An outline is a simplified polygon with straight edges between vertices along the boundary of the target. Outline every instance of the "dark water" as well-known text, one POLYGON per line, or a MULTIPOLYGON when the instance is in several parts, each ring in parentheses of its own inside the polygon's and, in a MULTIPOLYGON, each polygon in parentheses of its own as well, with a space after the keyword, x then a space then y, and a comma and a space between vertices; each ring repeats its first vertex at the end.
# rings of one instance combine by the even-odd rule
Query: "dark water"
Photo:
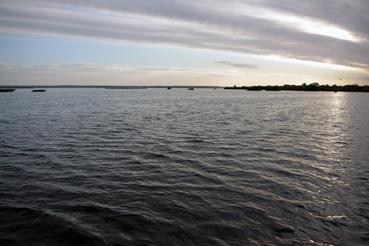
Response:
POLYGON ((213 90, 153 89, 147 90, 56 89, 41 93, 32 93, 28 90, 0 94, 0 245, 46 245, 201 245, 369 245, 369 94, 348 93, 290 92, 256 92, 213 90))

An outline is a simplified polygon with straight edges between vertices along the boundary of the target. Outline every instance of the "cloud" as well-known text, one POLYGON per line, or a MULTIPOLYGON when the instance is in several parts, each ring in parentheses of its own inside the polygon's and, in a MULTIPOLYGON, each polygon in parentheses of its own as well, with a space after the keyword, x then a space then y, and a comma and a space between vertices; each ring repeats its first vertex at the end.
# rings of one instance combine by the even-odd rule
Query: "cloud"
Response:
POLYGON ((17 32, 53 35, 75 36, 88 38, 176 45, 204 49, 210 49, 260 55, 275 55, 289 58, 350 66, 369 70, 369 37, 368 20, 369 4, 367 0, 348 1, 340 0, 314 1, 301 1, 283 0, 279 1, 265 0, 231 0, 226 2, 219 0, 206 0, 202 1, 188 0, 108 0, 104 1, 96 0, 34 0, 31 5, 28 0, 14 0, 0 2, 0 32, 17 32), (358 40, 350 40, 350 35, 358 40))
POLYGON ((347 0, 333 0, 321 1, 317 0, 307 1, 281 0, 282 1, 264 0, 262 2, 265 7, 273 10, 300 16, 306 18, 317 20, 327 23, 332 23, 347 30, 348 30, 354 34, 367 40, 369 39, 369 28, 368 30, 369 17, 368 13, 369 7, 369 1, 365 0, 345 1, 347 0))
POLYGON ((259 67, 256 65, 252 64, 236 63, 228 61, 218 61, 214 62, 216 64, 220 64, 229 66, 237 68, 248 69, 256 69, 259 67))

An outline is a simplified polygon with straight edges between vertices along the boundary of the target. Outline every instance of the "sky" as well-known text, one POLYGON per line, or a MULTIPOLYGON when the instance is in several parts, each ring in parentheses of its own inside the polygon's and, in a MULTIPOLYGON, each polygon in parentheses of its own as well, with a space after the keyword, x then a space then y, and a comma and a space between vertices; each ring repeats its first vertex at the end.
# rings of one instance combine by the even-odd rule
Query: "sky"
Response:
POLYGON ((307 1, 285 0, 99 0, 0 0, 0 85, 212 85, 216 86, 296 84, 317 82, 323 84, 369 84, 369 0, 313 0, 307 1))

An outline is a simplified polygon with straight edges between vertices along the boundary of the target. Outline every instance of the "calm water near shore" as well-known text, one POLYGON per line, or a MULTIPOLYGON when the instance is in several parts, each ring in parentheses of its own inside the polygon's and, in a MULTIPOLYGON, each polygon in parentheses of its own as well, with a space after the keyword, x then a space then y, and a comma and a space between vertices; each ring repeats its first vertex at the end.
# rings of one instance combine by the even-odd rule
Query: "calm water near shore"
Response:
POLYGON ((0 245, 115 245, 195 245, 220 245, 369 245, 369 94, 320 92, 262 92, 201 89, 190 91, 183 89, 110 90, 100 89, 49 89, 44 93, 33 93, 20 89, 12 93, 0 93, 0 245))

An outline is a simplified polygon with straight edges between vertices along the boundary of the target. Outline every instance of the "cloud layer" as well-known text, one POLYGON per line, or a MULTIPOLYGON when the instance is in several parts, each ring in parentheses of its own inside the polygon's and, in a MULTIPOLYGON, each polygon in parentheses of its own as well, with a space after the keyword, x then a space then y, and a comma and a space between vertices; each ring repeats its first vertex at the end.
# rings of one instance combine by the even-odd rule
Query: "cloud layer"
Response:
POLYGON ((252 64, 236 63, 228 61, 218 61, 213 63, 218 64, 220 64, 229 66, 237 68, 246 69, 256 69, 259 67, 256 65, 252 64))
MULTIPOLYGON (((343 65, 369 70, 369 17, 369 2, 365 0, 348 1, 344 0, 322 0, 302 1, 282 0, 278 1, 266 0, 250 0, 246 1, 236 0, 225 1, 217 0, 150 0, 66 0, 62 1, 54 0, 14 0, 0 2, 0 32, 16 32, 38 34, 76 36, 89 38, 166 44, 260 55, 275 55, 290 58, 343 65)), ((226 65, 242 67, 242 64, 224 63, 226 65)))

